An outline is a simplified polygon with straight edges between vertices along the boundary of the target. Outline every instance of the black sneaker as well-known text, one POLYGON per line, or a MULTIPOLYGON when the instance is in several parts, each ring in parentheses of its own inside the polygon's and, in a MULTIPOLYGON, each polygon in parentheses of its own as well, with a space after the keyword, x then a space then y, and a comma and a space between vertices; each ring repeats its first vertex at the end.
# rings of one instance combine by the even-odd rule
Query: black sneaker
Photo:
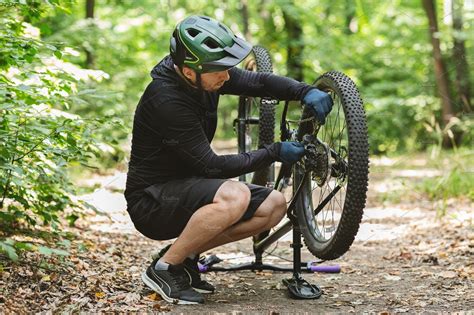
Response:
POLYGON ((142 275, 142 279, 147 286, 159 294, 165 300, 171 303, 178 304, 194 304, 203 303, 204 299, 202 295, 191 287, 188 281, 188 276, 185 271, 185 267, 183 264, 173 265, 169 265, 168 270, 156 270, 155 265, 159 258, 156 258, 142 275))
POLYGON ((185 267, 185 271, 189 278, 190 285, 197 291, 201 293, 214 293, 215 289, 213 285, 206 281, 201 278, 201 276, 198 265, 199 257, 197 257, 194 259, 186 258, 183 263, 185 267))
MULTIPOLYGON (((182 262, 185 267, 185 271, 188 276, 189 280, 189 284, 197 291, 201 293, 212 293, 216 290, 214 286, 208 282, 202 279, 199 270, 198 266, 199 256, 194 259, 187 258, 182 262)), ((158 254, 157 259, 161 258, 171 246, 171 244, 163 248, 158 254)))

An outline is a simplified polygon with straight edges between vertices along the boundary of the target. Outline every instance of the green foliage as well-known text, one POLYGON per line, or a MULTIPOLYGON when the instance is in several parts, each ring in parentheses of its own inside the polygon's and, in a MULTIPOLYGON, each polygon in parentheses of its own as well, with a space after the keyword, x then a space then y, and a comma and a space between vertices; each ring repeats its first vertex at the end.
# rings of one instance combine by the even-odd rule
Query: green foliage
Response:
POLYGON ((46 246, 40 245, 36 245, 32 243, 27 242, 17 241, 11 238, 8 238, 4 240, 0 240, 0 252, 6 254, 8 258, 14 261, 19 261, 19 254, 23 251, 33 251, 38 253, 44 256, 58 255, 59 256, 67 256, 70 254, 67 250, 55 248, 51 248, 46 246))
MULTIPOLYGON (((56 227, 59 219, 58 214, 66 208, 80 206, 69 198, 74 190, 67 173, 67 166, 76 163, 86 164, 93 158, 100 157, 107 146, 98 140, 103 139, 100 132, 103 125, 110 122, 106 117, 85 119, 78 115, 67 112, 79 102, 80 98, 89 95, 84 89, 78 94, 78 89, 83 85, 106 78, 107 74, 101 71, 82 69, 75 65, 61 59, 69 51, 41 39, 39 30, 24 20, 38 17, 44 8, 37 1, 29 4, 34 4, 32 9, 25 3, 21 2, 0 11, 0 41, 5 49, 1 51, 0 58, 0 213, 1 221, 10 224, 18 222, 33 226, 37 224, 51 224, 56 227)), ((11 244, 3 243, 2 247, 7 253, 11 253, 11 244)), ((55 5, 54 1, 48 4, 55 5)))
POLYGON ((18 259, 18 255, 14 246, 15 244, 14 240, 8 239, 4 241, 0 241, 0 252, 4 252, 8 257, 10 259, 14 261, 17 261, 18 259))
MULTIPOLYGON (((249 17, 248 31, 251 43, 265 46, 272 54, 275 72, 282 75, 290 73, 286 68, 287 48, 291 45, 303 45, 302 63, 305 82, 312 82, 323 72, 335 69, 344 72, 355 80, 365 101, 368 114, 371 149, 373 153, 382 154, 399 151, 422 150, 436 143, 438 138, 435 129, 425 128, 426 124, 430 125, 433 117, 439 123, 441 114, 439 98, 436 93, 427 20, 420 1, 407 0, 378 2, 335 0, 330 2, 309 0, 301 1, 279 0, 275 1, 246 1, 249 17), (286 31, 284 15, 290 16, 299 23, 303 31, 301 38, 292 38, 286 31)), ((85 19, 85 2, 81 1, 67 7, 68 13, 63 10, 49 11, 33 22, 51 41, 64 43, 74 49, 74 54, 65 55, 62 59, 86 67, 86 50, 93 56, 92 68, 100 69, 110 74, 110 78, 97 84, 85 84, 82 89, 93 91, 71 110, 85 118, 91 115, 111 115, 124 118, 126 128, 109 128, 104 133, 120 142, 128 141, 135 107, 146 85, 150 81, 149 70, 168 53, 170 34, 178 21, 188 14, 206 14, 222 20, 241 36, 244 29, 242 21, 242 2, 234 0, 213 4, 203 0, 189 1, 164 1, 154 2, 139 0, 131 2, 96 3, 94 19, 85 19)), ((237 97, 225 97, 221 98, 219 124, 216 136, 220 138, 236 137, 231 124, 237 113, 237 97)), ((452 27, 440 18, 449 15, 438 2, 438 12, 443 53, 449 57, 452 47, 452 27)), ((469 10, 465 15, 464 33, 456 35, 466 39, 467 57, 474 54, 472 40, 472 14, 469 10)), ((466 115, 456 127, 466 131, 473 118, 466 115)), ((454 80, 454 61, 447 57, 448 75, 454 80)))
POLYGON ((474 202, 474 175, 472 170, 466 170, 465 168, 455 167, 444 175, 436 178, 425 179, 421 185, 420 183, 419 189, 424 192, 427 193, 431 200, 445 199, 455 197, 465 196, 474 202))
POLYGON ((425 179, 420 183, 415 186, 416 190, 427 194, 430 200, 441 200, 445 201, 450 198, 461 197, 465 197, 474 202, 474 171, 472 168, 474 161, 474 152, 470 151, 465 152, 451 154, 449 158, 449 162, 447 166, 442 164, 437 167, 444 172, 442 176, 425 179))

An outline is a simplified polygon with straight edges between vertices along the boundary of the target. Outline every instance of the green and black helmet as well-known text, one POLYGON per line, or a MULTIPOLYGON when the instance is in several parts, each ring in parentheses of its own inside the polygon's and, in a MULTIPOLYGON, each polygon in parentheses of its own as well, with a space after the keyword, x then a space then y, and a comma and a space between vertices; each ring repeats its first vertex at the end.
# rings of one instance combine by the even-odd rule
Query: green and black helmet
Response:
POLYGON ((235 66, 248 56, 252 49, 252 45, 237 36, 226 26, 214 19, 204 16, 190 16, 185 19, 176 26, 170 41, 170 52, 175 64, 180 67, 184 65, 194 70, 198 73, 203 73, 221 71, 226 70, 235 66))

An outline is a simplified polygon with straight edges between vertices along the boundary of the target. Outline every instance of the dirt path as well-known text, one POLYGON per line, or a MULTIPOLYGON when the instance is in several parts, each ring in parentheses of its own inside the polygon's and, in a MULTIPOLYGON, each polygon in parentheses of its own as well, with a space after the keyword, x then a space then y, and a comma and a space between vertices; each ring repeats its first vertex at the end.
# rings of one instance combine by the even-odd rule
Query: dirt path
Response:
MULTIPOLYGON (((340 259, 325 264, 339 264, 343 271, 338 274, 304 274, 305 279, 322 287, 324 294, 317 300, 295 300, 288 298, 282 279, 289 277, 290 273, 245 271, 228 273, 209 273, 204 276, 217 287, 217 293, 206 296, 206 304, 197 306, 168 305, 141 283, 140 274, 150 261, 151 255, 168 243, 151 241, 135 232, 124 209, 124 199, 117 190, 123 189, 124 175, 119 173, 110 177, 93 179, 101 182, 102 188, 84 198, 95 204, 106 215, 98 215, 78 223, 83 229, 72 229, 79 236, 64 244, 71 254, 67 257, 52 256, 46 259, 34 253, 28 253, 21 264, 14 265, 2 259, 3 266, 0 281, 0 309, 6 313, 50 311, 57 312, 84 311, 88 312, 107 311, 164 311, 176 313, 212 312, 243 313, 252 312, 269 313, 320 312, 388 312, 395 313, 429 311, 474 311, 473 281, 474 277, 474 218, 472 202, 451 199, 447 205, 447 215, 438 219, 431 203, 413 198, 394 204, 382 202, 377 198, 381 190, 396 186, 399 177, 378 173, 372 174, 368 204, 360 231, 350 251, 340 259)), ((249 239, 219 247, 214 253, 225 259, 224 264, 251 261, 251 243, 249 239)), ((272 251, 273 255, 291 260, 290 241, 287 237, 272 251)), ((282 264, 286 261, 274 256, 267 256, 265 262, 282 264)), ((305 248, 302 259, 309 260, 314 259, 305 248)))

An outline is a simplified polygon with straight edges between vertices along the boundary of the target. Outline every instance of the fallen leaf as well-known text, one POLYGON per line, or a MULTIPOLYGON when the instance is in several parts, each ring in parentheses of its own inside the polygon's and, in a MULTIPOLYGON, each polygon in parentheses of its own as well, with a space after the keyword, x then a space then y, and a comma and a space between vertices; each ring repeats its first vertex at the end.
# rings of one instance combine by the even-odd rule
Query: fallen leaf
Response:
POLYGON ((409 309, 407 308, 397 308, 393 311, 396 313, 404 313, 409 311, 409 309))
POLYGON ((401 279, 401 277, 400 276, 384 275, 384 277, 386 280, 393 281, 400 281, 401 279))
POLYGON ((401 252, 399 256, 401 259, 406 260, 411 260, 413 257, 411 253, 409 252, 401 252))
POLYGON ((160 303, 156 303, 153 305, 153 309, 163 311, 169 311, 172 309, 167 305, 161 305, 160 303))
POLYGON ((451 278, 449 279, 457 277, 457 273, 453 271, 444 271, 438 274, 438 275, 443 278, 451 278))
POLYGON ((103 292, 96 292, 95 295, 96 298, 100 299, 104 297, 105 295, 105 293, 103 292))
POLYGON ((146 297, 146 298, 151 300, 154 301, 162 299, 155 293, 153 293, 147 296, 146 297))

